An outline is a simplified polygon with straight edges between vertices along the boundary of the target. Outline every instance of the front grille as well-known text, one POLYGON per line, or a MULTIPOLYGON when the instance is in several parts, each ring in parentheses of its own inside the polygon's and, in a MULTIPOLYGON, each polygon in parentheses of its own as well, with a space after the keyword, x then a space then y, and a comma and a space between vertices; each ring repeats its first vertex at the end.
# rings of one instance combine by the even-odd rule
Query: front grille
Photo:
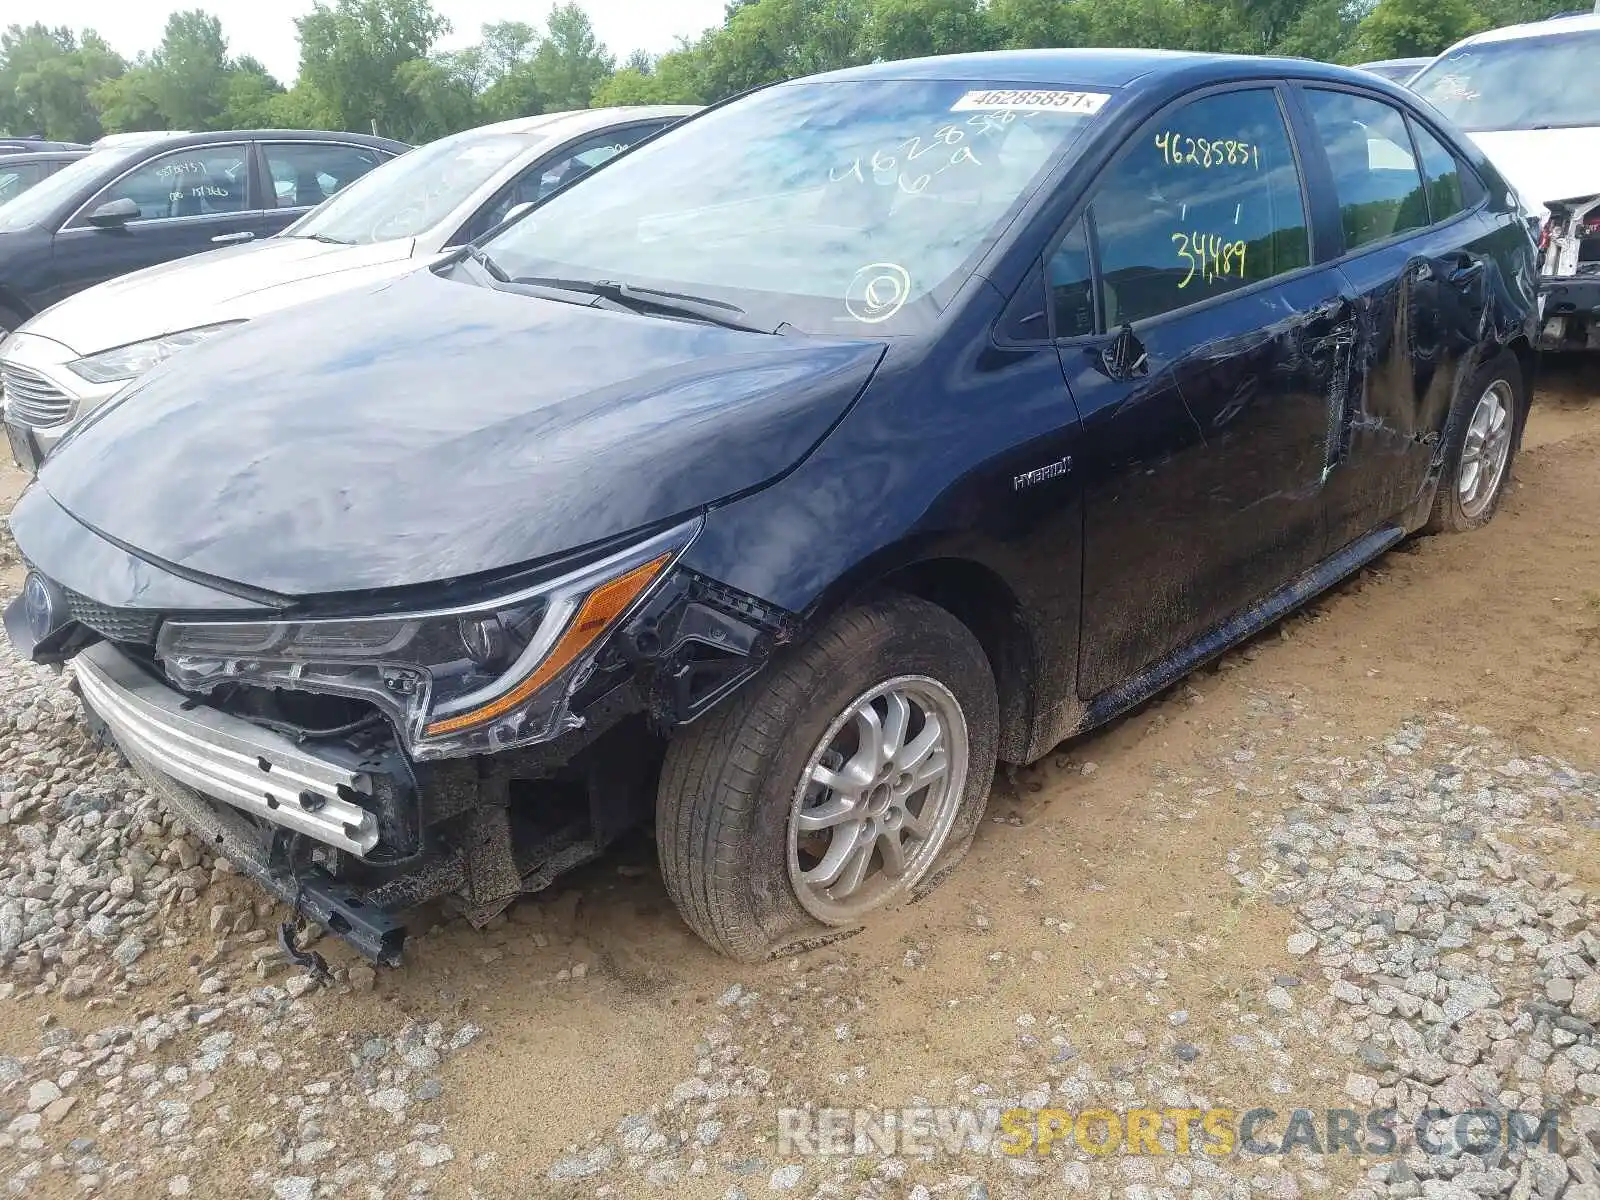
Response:
POLYGON ((72 617, 79 623, 99 634, 109 641, 137 645, 151 645, 155 643, 160 613, 148 610, 115 608, 101 604, 69 589, 63 588, 72 617))
POLYGON ((53 426, 69 419, 73 405, 72 398, 42 375, 30 369, 8 362, 0 362, 0 394, 13 421, 36 428, 53 426))

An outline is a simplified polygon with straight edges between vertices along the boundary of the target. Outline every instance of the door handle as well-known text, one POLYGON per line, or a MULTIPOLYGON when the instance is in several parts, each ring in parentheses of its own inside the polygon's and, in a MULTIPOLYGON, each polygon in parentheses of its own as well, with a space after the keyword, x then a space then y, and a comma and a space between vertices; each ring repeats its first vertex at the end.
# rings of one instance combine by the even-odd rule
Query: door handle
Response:
POLYGON ((1453 286, 1463 290, 1476 283, 1484 273, 1485 267, 1482 260, 1463 259, 1449 272, 1448 279, 1453 286))
POLYGON ((253 240, 256 235, 250 231, 239 231, 215 236, 210 239, 213 244, 220 244, 239 243, 253 240))

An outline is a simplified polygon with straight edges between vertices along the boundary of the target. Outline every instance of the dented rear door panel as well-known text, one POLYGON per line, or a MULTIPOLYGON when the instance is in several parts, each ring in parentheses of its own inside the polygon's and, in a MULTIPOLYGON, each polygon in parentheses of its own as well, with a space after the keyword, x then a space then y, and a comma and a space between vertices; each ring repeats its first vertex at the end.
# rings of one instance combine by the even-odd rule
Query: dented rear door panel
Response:
POLYGON ((1473 214, 1350 257, 1339 265, 1354 315, 1351 376, 1335 439, 1331 439, 1325 491, 1331 551, 1408 511, 1429 484, 1430 469, 1441 452, 1444 429, 1460 382, 1478 363, 1482 346, 1495 344, 1493 296, 1499 283, 1492 217, 1473 214))

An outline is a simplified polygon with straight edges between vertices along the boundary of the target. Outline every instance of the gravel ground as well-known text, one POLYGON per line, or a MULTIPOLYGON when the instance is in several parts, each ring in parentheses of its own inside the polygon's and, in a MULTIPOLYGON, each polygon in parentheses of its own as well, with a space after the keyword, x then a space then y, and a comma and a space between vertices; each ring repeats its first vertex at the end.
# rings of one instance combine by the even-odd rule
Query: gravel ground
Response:
MULTIPOLYGON (((1473 1197, 1600 1200, 1600 749, 1596 738, 1600 592, 1591 513, 1560 529, 1589 548, 1551 567, 1551 580, 1521 570, 1510 605, 1556 604, 1544 657, 1496 664, 1506 689, 1551 698, 1549 714, 1482 703, 1469 680, 1448 706, 1393 680, 1418 634, 1405 622, 1453 579, 1428 557, 1396 561, 1185 684, 1117 729, 1060 752, 998 788, 974 859, 930 900, 861 938, 784 963, 743 969, 704 954, 666 909, 649 855, 624 853, 478 935, 457 921, 426 927, 406 968, 380 975, 325 939, 333 979, 321 986, 281 956, 274 932, 286 914, 185 835, 113 753, 90 742, 63 678, 0 651, 0 1174, 9 1195, 320 1197, 472 1196, 941 1197, 1473 1197), (1052 1154, 890 1153, 864 1144, 829 1157, 797 1157, 777 1143, 778 1108, 951 1106, 980 1118, 1012 1108, 1231 1108, 1399 1110, 1394 1153, 1179 1154, 1169 1125, 1162 1155, 1089 1155, 1066 1140, 1052 1154), (1416 1145, 1418 1115, 1427 1110, 1558 1113, 1556 1145, 1428 1154, 1416 1145), (1386 634, 1369 608, 1404 601, 1386 634)), ((1591 492, 1600 414, 1561 414, 1584 451, 1547 460, 1591 492)))

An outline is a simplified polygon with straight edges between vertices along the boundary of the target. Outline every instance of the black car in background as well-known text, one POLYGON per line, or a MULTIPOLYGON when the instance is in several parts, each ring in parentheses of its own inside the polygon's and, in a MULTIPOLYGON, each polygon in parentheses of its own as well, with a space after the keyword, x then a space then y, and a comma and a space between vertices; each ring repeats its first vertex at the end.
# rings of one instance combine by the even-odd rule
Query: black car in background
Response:
POLYGON ((7 154, 0 153, 0 207, 68 165, 86 156, 89 152, 87 148, 73 150, 62 150, 7 154))
POLYGON ((1419 98, 1371 74, 1308 62, 1106 49, 990 53, 878 64, 767 87, 682 122, 432 269, 261 319, 197 345, 141 378, 65 437, 10 518, 30 573, 4 624, 21 655, 72 663, 87 710, 188 825, 275 893, 384 962, 399 957, 405 907, 452 890, 480 922, 653 817, 663 879, 688 924, 721 952, 751 960, 839 934, 932 886, 978 831, 996 763, 1025 764, 1160 690, 1414 533, 1472 530, 1495 514, 1524 423, 1534 365, 1535 247, 1505 183, 1485 157, 1419 98))
POLYGON ((92 151, 0 208, 0 332, 13 329, 49 305, 84 288, 128 272, 206 250, 274 234, 348 183, 408 148, 404 143, 360 134, 254 130, 129 138, 92 151))

